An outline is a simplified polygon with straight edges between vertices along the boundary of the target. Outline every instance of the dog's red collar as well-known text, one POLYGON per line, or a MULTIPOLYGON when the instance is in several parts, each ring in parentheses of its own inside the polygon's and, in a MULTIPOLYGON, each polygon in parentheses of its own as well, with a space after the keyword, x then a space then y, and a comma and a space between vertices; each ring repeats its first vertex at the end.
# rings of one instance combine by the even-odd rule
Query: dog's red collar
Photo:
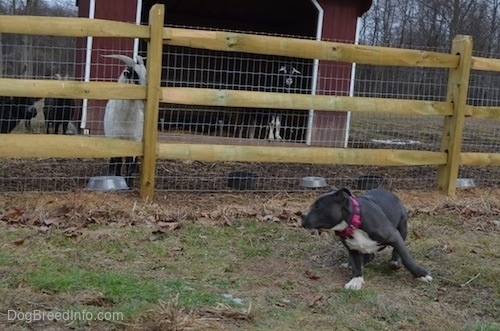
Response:
POLYGON ((336 234, 343 238, 352 237, 354 230, 359 228, 361 224, 361 218, 359 202, 354 198, 350 196, 350 200, 352 204, 353 208, 352 214, 351 223, 347 228, 341 231, 337 231, 336 234))

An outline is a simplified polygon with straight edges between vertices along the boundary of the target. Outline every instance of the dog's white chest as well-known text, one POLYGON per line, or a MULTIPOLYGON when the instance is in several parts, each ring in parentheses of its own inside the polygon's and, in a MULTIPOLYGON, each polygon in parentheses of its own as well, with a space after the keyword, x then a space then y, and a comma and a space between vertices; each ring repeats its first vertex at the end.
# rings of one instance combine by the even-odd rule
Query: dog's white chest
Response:
POLYGON ((365 231, 359 229, 355 229, 352 238, 346 238, 345 241, 346 245, 352 250, 354 250, 364 254, 369 254, 374 253, 380 250, 384 246, 369 238, 369 237, 365 231))

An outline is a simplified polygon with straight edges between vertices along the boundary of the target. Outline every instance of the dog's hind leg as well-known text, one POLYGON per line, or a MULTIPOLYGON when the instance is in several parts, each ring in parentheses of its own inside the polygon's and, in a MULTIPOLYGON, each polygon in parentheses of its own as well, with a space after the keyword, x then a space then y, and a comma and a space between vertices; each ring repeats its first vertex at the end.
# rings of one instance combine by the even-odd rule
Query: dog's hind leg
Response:
POLYGON ((372 254, 363 254, 363 265, 365 265, 372 261, 375 255, 376 254, 370 253, 372 254))
POLYGON ((400 269, 402 265, 400 256, 399 255, 395 249, 393 249, 392 254, 391 260, 389 262, 389 266, 392 270, 396 270, 400 269))
POLYGON ((428 282, 432 281, 432 277, 430 275, 428 271, 414 261, 412 257, 402 238, 403 237, 399 237, 393 245, 394 249, 393 255, 396 254, 400 257, 405 268, 421 281, 428 282))
MULTIPOLYGON (((397 270, 401 268, 402 264, 401 262, 401 258, 398 253, 396 249, 393 249, 391 259, 389 263, 389 267, 393 270, 397 270)), ((408 229, 407 224, 407 216, 405 212, 404 218, 406 218, 399 222, 397 229, 399 232, 403 241, 405 241, 407 236, 408 229)))
MULTIPOLYGON (((372 261, 374 258, 375 254, 363 254, 363 265, 365 265, 372 261)), ((350 259, 348 259, 348 260, 340 265, 344 268, 350 268, 352 265, 350 259)))

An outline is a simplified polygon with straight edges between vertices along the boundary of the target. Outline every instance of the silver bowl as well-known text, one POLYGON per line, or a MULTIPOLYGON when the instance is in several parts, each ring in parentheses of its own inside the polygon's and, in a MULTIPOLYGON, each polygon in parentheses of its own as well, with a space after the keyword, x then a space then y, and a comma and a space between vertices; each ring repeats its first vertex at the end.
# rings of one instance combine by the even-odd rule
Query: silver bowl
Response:
POLYGON ((458 178, 456 182, 456 187, 459 188, 472 188, 476 187, 474 180, 475 179, 469 178, 458 178))
POLYGON ((308 177, 304 177, 299 180, 299 184, 301 187, 312 188, 319 188, 327 186, 326 180, 322 177, 318 177, 310 176, 308 177))
POLYGON ((90 178, 88 183, 86 187, 87 190, 104 191, 109 191, 128 190, 129 188, 126 182, 124 177, 120 176, 96 176, 90 178))

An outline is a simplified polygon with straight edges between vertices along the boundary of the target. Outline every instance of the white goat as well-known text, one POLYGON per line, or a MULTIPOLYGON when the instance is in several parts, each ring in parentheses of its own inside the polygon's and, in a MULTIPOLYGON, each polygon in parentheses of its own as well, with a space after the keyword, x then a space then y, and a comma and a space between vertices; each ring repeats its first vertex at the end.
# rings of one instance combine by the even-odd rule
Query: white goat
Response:
MULTIPOLYGON (((142 141, 143 134, 144 114, 144 100, 115 100, 111 99, 107 102, 104 118, 104 132, 106 137, 120 139, 124 139, 138 141, 142 141)), ((118 83, 146 85, 146 68, 144 64, 144 58, 137 55, 137 63, 131 58, 124 55, 103 55, 103 57, 114 58, 120 60, 126 64, 127 68, 123 71, 118 79, 118 83)), ((131 175, 139 170, 139 165, 134 157, 127 156, 125 159, 126 171, 126 180, 129 187, 131 187, 133 183, 131 175)), ((109 174, 119 176, 121 173, 123 159, 120 156, 115 158, 111 158, 109 166, 109 174)))

